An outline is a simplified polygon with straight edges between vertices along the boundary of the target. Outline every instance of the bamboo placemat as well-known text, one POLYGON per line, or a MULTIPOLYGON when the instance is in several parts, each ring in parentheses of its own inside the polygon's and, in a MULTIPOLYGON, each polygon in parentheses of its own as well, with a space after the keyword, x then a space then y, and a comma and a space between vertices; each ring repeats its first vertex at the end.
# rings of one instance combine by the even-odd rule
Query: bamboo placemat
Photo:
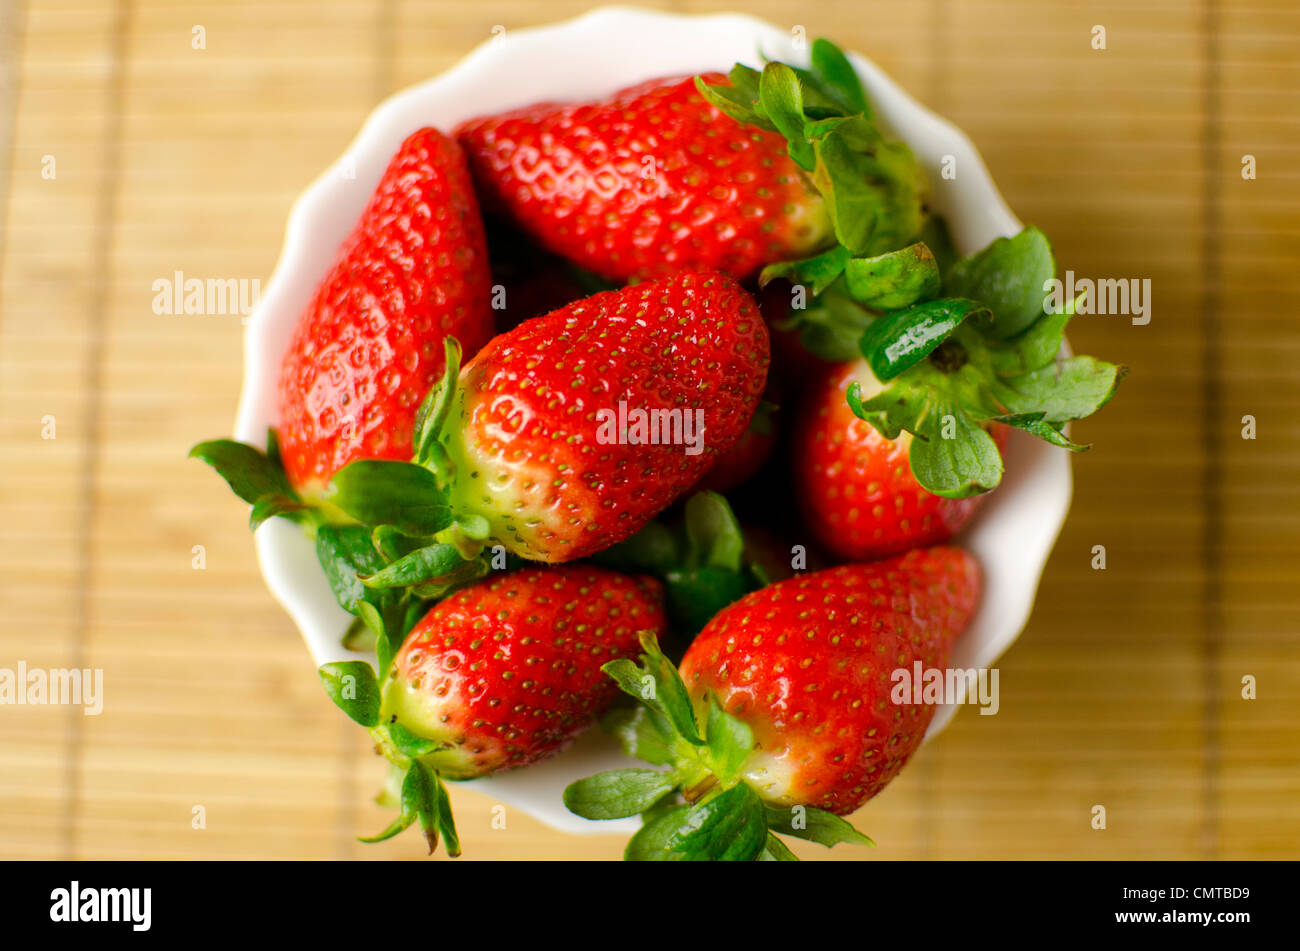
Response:
MULTIPOLYGON (((229 430, 241 374, 240 319, 155 315, 153 281, 175 275, 265 280, 277 256, 289 207, 300 189, 338 155, 382 96, 444 69, 492 33, 580 14, 582 2, 11 0, 0 12, 0 581, 0 666, 104 668, 105 711, 95 718, 68 707, 0 707, 0 857, 415 857, 416 835, 368 848, 351 838, 388 821, 369 799, 383 772, 361 735, 325 701, 298 635, 260 581, 240 503, 184 452, 195 439, 229 430)), ((965 711, 857 820, 881 845, 871 858, 1060 857, 1295 857, 1300 854, 1300 322, 1300 64, 1300 9, 1288 0, 1102 2, 754 0, 747 11, 861 51, 971 134, 1013 209, 1054 237, 1061 262, 1080 276, 1151 279, 1152 322, 1140 327, 1119 316, 1076 320, 1075 348, 1126 362, 1133 372, 1105 413, 1075 431, 1097 448, 1075 461, 1076 497, 1028 628, 1001 664, 1002 711, 992 718, 965 711), (1107 829, 1091 828, 1093 806, 1106 806, 1107 829), (1106 546, 1107 570, 1092 569, 1094 545, 1106 546), (1244 415, 1255 417, 1258 438, 1241 438, 1244 415), (1242 699, 1244 676, 1256 678, 1258 699, 1242 699), (1257 178, 1242 178, 1243 155, 1255 156, 1257 178), (1106 28, 1106 49, 1093 49, 1095 26, 1106 28)), ((452 793, 468 857, 617 857, 620 839, 563 837, 511 809, 505 830, 491 829, 491 799, 463 789, 452 793)), ((648 4, 707 13, 705 3, 648 4)))

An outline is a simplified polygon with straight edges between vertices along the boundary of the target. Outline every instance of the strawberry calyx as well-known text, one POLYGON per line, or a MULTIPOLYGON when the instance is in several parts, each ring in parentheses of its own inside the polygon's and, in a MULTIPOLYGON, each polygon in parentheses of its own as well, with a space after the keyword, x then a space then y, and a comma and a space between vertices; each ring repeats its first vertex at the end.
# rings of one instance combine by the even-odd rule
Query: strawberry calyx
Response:
POLYGON ((374 843, 390 839, 418 822, 432 854, 442 840, 449 855, 455 858, 462 853, 446 788, 437 771, 421 759, 437 751, 438 743, 413 734, 397 723, 381 723, 381 683, 371 665, 364 661, 346 661, 326 664, 320 668, 319 675, 327 694, 349 717, 370 731, 379 752, 392 763, 395 775, 401 776, 396 801, 400 813, 389 826, 374 836, 359 837, 360 841, 374 843))
POLYGON ((1127 369, 1089 356, 1063 356, 1064 331, 1079 302, 1069 301, 1060 309, 1048 309, 1044 289, 1055 276, 1056 266, 1049 241, 1038 228, 1028 227, 1012 238, 999 238, 977 254, 955 263, 941 279, 934 256, 918 251, 907 258, 845 272, 851 295, 880 309, 857 341, 878 391, 866 394, 860 381, 850 385, 845 396, 854 412, 891 440, 905 430, 914 436, 909 453, 911 470, 923 488, 943 497, 963 498, 988 492, 999 484, 1003 471, 1001 455, 988 430, 992 424, 1008 425, 1075 453, 1090 447, 1071 441, 1064 431, 1069 422, 1090 416, 1110 400, 1127 369))
POLYGON ((975 255, 956 261, 943 219, 924 213, 924 181, 915 159, 904 143, 886 139, 874 122, 870 105, 850 61, 834 44, 821 38, 813 42, 808 70, 768 61, 761 72, 739 64, 729 73, 730 85, 710 85, 697 76, 696 87, 711 104, 740 122, 785 135, 789 154, 825 202, 837 243, 807 258, 770 264, 760 273, 760 286, 782 278, 814 297, 812 307, 796 306, 778 329, 798 331, 802 342, 817 356, 840 363, 863 355, 882 390, 867 397, 857 385, 846 394, 854 412, 891 440, 904 430, 916 436, 910 450, 912 472, 923 487, 940 497, 961 498, 989 492, 1002 480, 1002 458, 987 428, 994 422, 1020 429, 1059 447, 1082 452, 1063 432, 1066 423, 1089 416, 1109 400, 1126 369, 1088 357, 1058 358, 1073 303, 1048 313, 1044 291, 1057 272, 1052 247, 1040 230, 1031 227, 1012 238, 1000 238, 975 255))
POLYGON ((681 517, 671 523, 654 519, 633 536, 593 556, 592 562, 626 573, 652 575, 663 583, 672 631, 684 642, 689 642, 713 616, 740 597, 769 583, 761 567, 746 556, 744 535, 725 496, 705 489, 692 495, 682 508, 681 517))
POLYGON ((600 773, 567 786, 563 796, 566 807, 579 816, 597 820, 640 816, 644 823, 625 848, 625 860, 798 860, 778 834, 807 839, 829 847, 842 842, 871 846, 875 844, 845 820, 826 811, 803 805, 787 806, 766 802, 742 776, 746 761, 755 748, 754 734, 745 722, 726 712, 711 693, 702 704, 694 703, 676 668, 663 654, 653 633, 642 633, 640 664, 624 657, 601 667, 639 705, 612 710, 602 725, 617 738, 627 753, 660 769, 630 768, 600 773))
MULTIPOLYGON (((839 361, 865 359, 869 378, 850 385, 845 395, 854 413, 892 441, 904 430, 915 436, 908 454, 913 474, 924 489, 944 497, 961 498, 982 494, 999 485, 1003 472, 1002 456, 987 429, 995 423, 1011 426, 1075 453, 1090 447, 1072 442, 1064 432, 1067 423, 1092 415, 1112 397, 1127 369, 1086 356, 1063 357, 1064 331, 1079 302, 1067 300, 1061 308, 1049 308, 1045 290, 1057 274, 1051 244, 1041 230, 1029 226, 1012 238, 999 238, 975 255, 950 263, 946 247, 934 252, 925 241, 873 257, 785 262, 768 270, 818 296, 814 308, 793 314, 786 328, 799 327, 801 342, 824 358, 839 361)), ((944 242, 941 228, 931 240, 944 242)))
POLYGON ((290 484, 281 460, 277 434, 269 428, 265 452, 245 443, 226 439, 212 440, 199 443, 192 447, 188 455, 203 461, 218 472, 238 497, 251 505, 250 529, 254 531, 270 518, 279 516, 302 525, 310 532, 325 519, 327 513, 312 500, 306 499, 290 484))
POLYGON ((921 229, 924 186, 918 162, 904 142, 887 138, 879 129, 857 74, 845 55, 830 41, 819 38, 812 43, 809 69, 801 69, 779 62, 767 62, 761 71, 737 63, 728 74, 730 85, 708 83, 698 75, 695 86, 706 100, 736 121, 785 136, 789 157, 804 171, 812 188, 822 197, 837 245, 824 253, 844 257, 878 254, 898 247, 921 229))

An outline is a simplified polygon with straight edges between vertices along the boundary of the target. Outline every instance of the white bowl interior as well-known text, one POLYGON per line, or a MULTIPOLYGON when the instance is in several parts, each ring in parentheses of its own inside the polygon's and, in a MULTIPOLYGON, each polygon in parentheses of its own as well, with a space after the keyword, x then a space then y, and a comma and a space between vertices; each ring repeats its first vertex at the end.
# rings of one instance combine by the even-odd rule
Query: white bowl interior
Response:
MULTIPOLYGON (((757 54, 806 65, 808 50, 797 47, 791 33, 742 15, 686 16, 621 8, 604 8, 559 25, 509 32, 483 44, 447 73, 394 95, 375 110, 343 157, 305 191, 292 209, 282 256, 246 328, 244 381, 235 436, 258 445, 276 419, 275 391, 279 363, 296 321, 403 138, 427 124, 446 129, 467 118, 546 100, 593 98, 648 78, 728 68, 737 61, 761 67, 757 54)), ((976 618, 955 649, 953 667, 991 667, 1026 624, 1043 567, 1068 509, 1072 489, 1068 455, 1016 431, 1007 452, 1007 480, 960 539, 984 568, 985 590, 976 618)), ((959 250, 966 254, 1022 227, 997 191, 972 143, 957 129, 919 104, 869 61, 853 53, 852 60, 880 117, 913 148, 931 177, 934 205, 947 219, 959 250), (944 182, 937 171, 947 155, 956 159, 957 179, 944 182)), ((255 544, 268 587, 297 623, 316 664, 362 656, 345 650, 339 641, 351 619, 336 603, 316 563, 312 546, 295 525, 274 519, 258 531, 255 544)), ((560 792, 571 780, 629 763, 612 741, 594 729, 569 751, 535 767, 473 782, 474 787, 559 829, 575 832, 623 833, 635 827, 635 820, 596 823, 573 816, 562 805, 560 792)), ((937 710, 928 737, 942 730, 956 710, 951 704, 937 710)))

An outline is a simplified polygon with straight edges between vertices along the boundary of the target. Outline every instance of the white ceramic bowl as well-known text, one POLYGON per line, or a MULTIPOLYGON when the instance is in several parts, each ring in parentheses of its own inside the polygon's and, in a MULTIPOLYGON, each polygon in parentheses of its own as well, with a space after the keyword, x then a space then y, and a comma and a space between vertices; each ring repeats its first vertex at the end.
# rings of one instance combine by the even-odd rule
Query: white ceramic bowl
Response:
MULTIPOLYGON (((737 61, 761 67, 757 54, 806 65, 807 53, 790 33, 750 17, 738 15, 683 16, 623 8, 604 8, 559 25, 506 33, 481 45, 450 71, 391 97, 374 111, 344 156, 305 191, 292 209, 281 258, 248 324, 245 340, 245 377, 236 428, 237 439, 260 445, 275 419, 277 368, 294 325, 401 141, 420 126, 433 125, 446 130, 463 120, 540 101, 594 98, 648 78, 730 68, 737 61)), ((984 567, 985 591, 978 615, 955 649, 953 667, 991 667, 1018 635, 1029 617, 1041 572, 1067 512, 1072 488, 1068 455, 1016 431, 1007 450, 1007 478, 960 540, 984 567)), ((959 251, 969 253, 1022 227, 997 191, 973 145, 958 129, 921 106, 867 59, 850 56, 880 117, 909 144, 930 174, 935 208, 946 216, 959 251), (956 160, 956 180, 942 180, 937 169, 949 154, 956 160)), ((256 545, 266 584, 298 624, 315 664, 357 657, 339 643, 350 619, 337 605, 315 560, 313 547, 295 525, 274 519, 257 532, 256 545)), ((611 833, 633 828, 635 820, 595 823, 573 816, 562 806, 561 791, 568 782, 627 762, 612 741, 593 729, 572 750, 536 766, 472 783, 478 789, 561 830, 611 833)), ((950 705, 937 711, 928 735, 941 731, 955 711, 950 705)))

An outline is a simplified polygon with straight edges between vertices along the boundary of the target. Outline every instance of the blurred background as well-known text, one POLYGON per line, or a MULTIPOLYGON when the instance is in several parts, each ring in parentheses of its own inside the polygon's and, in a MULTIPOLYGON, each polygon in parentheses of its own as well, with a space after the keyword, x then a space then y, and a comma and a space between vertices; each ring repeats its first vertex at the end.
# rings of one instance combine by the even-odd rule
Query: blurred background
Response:
MULTIPOLYGON (((384 773, 365 736, 327 701, 294 627, 262 586, 243 504, 186 452, 194 441, 230 431, 241 375, 240 317, 159 316, 152 305, 158 278, 269 278, 294 197, 344 150, 371 109, 388 94, 444 70, 493 34, 581 14, 590 5, 559 0, 211 0, 0 0, 0 666, 103 668, 105 708, 94 718, 75 707, 0 706, 0 858, 383 858, 421 855, 417 834, 372 847, 354 841, 390 819, 371 799, 384 773)), ((862 52, 972 137, 1013 209, 1053 237, 1061 266, 1081 276, 1151 279, 1151 323, 1136 327, 1125 317, 1081 317, 1071 328, 1074 347, 1132 367, 1114 403, 1074 432, 1095 449, 1075 460, 1076 496, 1027 630, 1002 661, 999 715, 965 710, 855 821, 880 844, 874 853, 803 848, 805 858, 1300 858, 1300 250, 1300 9, 1292 0, 1099 2, 986 0, 751 0, 735 8, 862 52), (1106 807, 1106 829, 1093 829, 1093 806, 1106 807)), ((510 808, 505 829, 491 827, 493 800, 459 787, 453 799, 467 858, 617 858, 623 840, 558 834, 510 808)), ((693 13, 720 9, 685 0, 643 5, 693 13)))

